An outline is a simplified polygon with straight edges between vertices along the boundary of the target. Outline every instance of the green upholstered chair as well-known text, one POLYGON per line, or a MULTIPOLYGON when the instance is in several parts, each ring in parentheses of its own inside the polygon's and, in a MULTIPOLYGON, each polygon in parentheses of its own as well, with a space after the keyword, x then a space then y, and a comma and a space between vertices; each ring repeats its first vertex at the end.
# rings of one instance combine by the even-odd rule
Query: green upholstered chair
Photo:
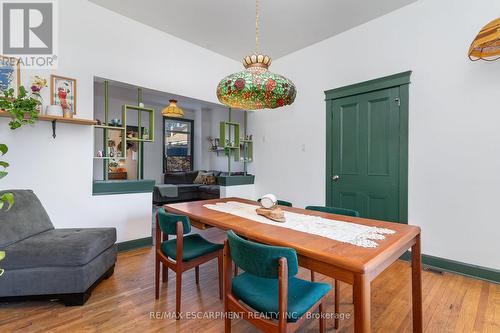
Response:
MULTIPOLYGON (((323 206, 308 206, 304 209, 309 210, 323 212, 325 213, 341 215, 354 217, 358 217, 361 215, 357 211, 349 209, 333 207, 323 206)), ((334 280, 335 290, 335 312, 339 314, 340 294, 340 284, 338 280, 334 280)), ((338 318, 335 318, 335 326, 334 324, 335 329, 338 329, 340 324, 338 318)), ((311 281, 315 281, 315 276, 314 271, 311 271, 311 281)))
POLYGON ((333 207, 323 206, 308 206, 304 209, 309 210, 318 211, 333 214, 343 215, 347 216, 358 217, 360 216, 359 212, 349 209, 333 207))
POLYGON ((231 332, 231 319, 230 312, 238 313, 258 328, 266 332, 294 332, 308 316, 304 316, 319 307, 320 318, 320 333, 325 331, 325 321, 322 312, 326 303, 326 298, 331 289, 330 284, 312 282, 295 277, 298 272, 298 260, 295 250, 283 247, 270 246, 249 241, 236 235, 233 231, 229 231, 224 249, 225 299, 224 304, 226 313, 225 320, 225 333, 231 332), (245 273, 232 278, 232 261, 244 269, 245 273), (252 316, 256 311, 265 314, 266 317, 252 316))
POLYGON ((216 258, 218 259, 219 279, 219 295, 222 300, 222 275, 223 245, 213 243, 208 241, 198 234, 188 234, 191 230, 191 225, 187 216, 177 215, 166 212, 163 208, 160 208, 156 215, 155 276, 155 298, 159 299, 160 269, 160 264, 162 264, 163 283, 168 281, 168 268, 172 269, 176 274, 176 307, 177 319, 179 319, 181 299, 182 274, 187 270, 195 268, 195 273, 196 283, 199 284, 199 265, 216 258), (168 240, 169 235, 176 235, 175 239, 168 240))
MULTIPOLYGON (((287 201, 281 200, 277 200, 277 204, 282 206, 293 207, 292 203, 287 201)), ((259 202, 262 200, 260 199, 256 200, 259 202)))

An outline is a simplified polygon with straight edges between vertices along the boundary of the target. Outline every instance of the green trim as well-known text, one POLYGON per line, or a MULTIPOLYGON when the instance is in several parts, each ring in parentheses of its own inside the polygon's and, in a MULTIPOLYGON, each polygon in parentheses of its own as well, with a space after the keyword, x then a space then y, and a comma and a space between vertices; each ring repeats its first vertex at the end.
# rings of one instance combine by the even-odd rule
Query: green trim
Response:
POLYGON ((332 133, 333 115, 332 109, 333 105, 333 100, 345 97, 399 86, 400 110, 400 140, 399 144, 400 148, 399 173, 399 222, 408 224, 408 144, 409 122, 409 87, 411 71, 405 72, 339 88, 325 91, 326 97, 326 176, 325 180, 326 188, 326 205, 334 206, 332 194, 332 183, 331 178, 333 175, 332 133))
POLYGON ((222 186, 234 186, 243 185, 254 184, 255 179, 255 175, 234 175, 230 176, 219 176, 218 179, 218 184, 222 186))
MULTIPOLYGON (((500 270, 480 266, 443 258, 422 254, 422 262, 424 266, 439 269, 445 271, 450 272, 491 282, 500 284, 500 270)), ((400 259, 410 261, 411 259, 411 252, 407 251, 402 255, 400 259)))
POLYGON ((92 195, 107 195, 120 194, 143 193, 152 193, 155 182, 154 180, 112 180, 102 181, 98 180, 93 182, 92 191, 92 195))
POLYGON ((396 74, 371 80, 346 86, 325 91, 326 100, 336 99, 373 91, 380 90, 403 85, 411 83, 410 78, 412 71, 407 71, 400 73, 396 74))
POLYGON ((123 252, 137 249, 145 247, 149 247, 153 245, 153 241, 151 236, 147 237, 128 241, 117 243, 117 248, 118 252, 123 252))

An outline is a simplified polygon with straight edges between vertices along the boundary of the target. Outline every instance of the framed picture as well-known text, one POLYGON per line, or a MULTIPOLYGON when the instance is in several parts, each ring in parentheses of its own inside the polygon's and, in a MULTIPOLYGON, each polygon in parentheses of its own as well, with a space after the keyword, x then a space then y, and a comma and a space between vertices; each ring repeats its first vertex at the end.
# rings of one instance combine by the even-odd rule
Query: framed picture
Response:
POLYGON ((66 111, 70 111, 73 115, 76 114, 76 79, 69 78, 55 75, 51 75, 50 93, 51 97, 50 101, 52 105, 59 105, 63 108, 63 112, 66 111))
POLYGON ((20 72, 19 59, 13 57, 9 57, 0 55, 0 96, 3 96, 3 91, 13 88, 14 90, 14 96, 17 96, 19 92, 20 82, 20 72))

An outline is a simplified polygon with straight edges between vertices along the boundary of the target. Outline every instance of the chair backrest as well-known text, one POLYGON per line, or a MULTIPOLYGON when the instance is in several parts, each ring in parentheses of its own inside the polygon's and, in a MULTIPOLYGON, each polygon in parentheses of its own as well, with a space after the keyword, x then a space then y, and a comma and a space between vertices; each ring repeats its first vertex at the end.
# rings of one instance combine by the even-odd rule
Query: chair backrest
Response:
MULTIPOLYGON (((292 203, 287 201, 281 200, 277 200, 277 204, 282 206, 293 207, 292 203)), ((260 198, 256 201, 260 202, 261 200, 260 198)))
POLYGON ((295 276, 298 271, 298 261, 296 251, 290 248, 265 245, 246 240, 238 236, 232 231, 228 231, 228 240, 231 256, 233 261, 246 272, 254 275, 266 278, 278 278, 279 259, 283 257, 287 259, 288 273, 289 277, 295 276))
POLYGON ((176 235, 177 231, 176 232, 177 222, 181 220, 183 227, 183 233, 186 234, 191 231, 191 225, 187 216, 172 214, 165 211, 164 208, 160 208, 157 213, 159 225, 162 232, 171 235, 176 235))
POLYGON ((9 211, 4 210, 0 211, 0 249, 24 239, 42 232, 55 229, 48 215, 40 201, 32 190, 8 190, 6 191, 0 191, 0 196, 9 192, 14 195, 15 203, 9 211))
POLYGON ((333 214, 343 215, 348 216, 358 217, 361 215, 357 211, 349 209, 333 207, 323 206, 308 206, 304 209, 309 210, 318 211, 333 214))

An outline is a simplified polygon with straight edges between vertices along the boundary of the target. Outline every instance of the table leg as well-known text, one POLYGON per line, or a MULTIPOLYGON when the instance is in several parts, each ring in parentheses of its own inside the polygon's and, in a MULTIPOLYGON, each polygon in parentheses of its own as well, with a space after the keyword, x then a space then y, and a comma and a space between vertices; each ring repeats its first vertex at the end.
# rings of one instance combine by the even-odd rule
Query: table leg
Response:
POLYGON ((353 291, 354 309, 354 331, 357 333, 370 333, 370 326, 371 322, 370 317, 371 297, 370 282, 369 277, 363 274, 356 274, 354 277, 353 291))
POLYGON ((421 259, 421 244, 420 233, 416 238, 416 243, 412 247, 412 310, 413 332, 416 333, 421 333, 423 329, 422 326, 422 296, 421 259))

